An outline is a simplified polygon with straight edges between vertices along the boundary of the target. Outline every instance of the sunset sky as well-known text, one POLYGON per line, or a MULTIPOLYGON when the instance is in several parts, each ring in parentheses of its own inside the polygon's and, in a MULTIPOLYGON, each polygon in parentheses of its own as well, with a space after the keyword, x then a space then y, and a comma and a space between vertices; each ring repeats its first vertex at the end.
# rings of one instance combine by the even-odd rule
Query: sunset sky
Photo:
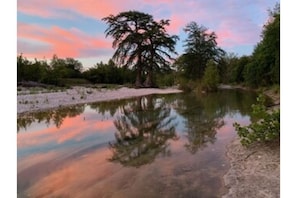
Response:
POLYGON ((168 28, 168 33, 177 35, 181 38, 176 45, 176 49, 179 55, 183 53, 183 42, 186 36, 182 29, 190 22, 195 21, 198 25, 203 25, 216 33, 218 37, 218 45, 228 52, 233 52, 240 56, 251 54, 255 46, 260 40, 260 36, 262 28, 268 18, 268 9, 273 8, 278 0, 245 0, 243 1, 235 0, 139 0, 43 0, 17 0, 17 54, 23 53, 26 58, 49 59, 55 54, 61 58, 72 57, 81 61, 86 68, 94 66, 96 63, 101 61, 106 62, 110 59, 114 51, 111 46, 112 39, 106 38, 104 32, 107 26, 101 19, 111 14, 115 15, 123 11, 136 10, 153 15, 155 20, 166 19, 171 19, 171 24, 168 28))

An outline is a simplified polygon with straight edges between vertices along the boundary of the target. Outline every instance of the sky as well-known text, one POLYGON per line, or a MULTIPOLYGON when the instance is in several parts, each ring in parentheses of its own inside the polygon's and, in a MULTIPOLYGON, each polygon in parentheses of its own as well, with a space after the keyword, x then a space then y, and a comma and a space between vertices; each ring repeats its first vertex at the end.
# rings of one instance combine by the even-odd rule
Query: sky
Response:
POLYGON ((260 41, 260 36, 263 25, 268 21, 268 10, 273 8, 278 0, 245 0, 243 1, 235 0, 139 0, 42 0, 17 0, 17 55, 22 54, 28 58, 47 59, 51 59, 55 53, 60 58, 71 57, 81 61, 86 68, 92 67, 97 63, 101 61, 106 62, 111 58, 115 50, 112 47, 112 38, 106 38, 104 32, 108 25, 100 19, 111 14, 116 15, 122 11, 136 10, 152 15, 155 20, 170 19, 170 25, 167 29, 169 34, 174 34, 179 36, 180 40, 177 43, 176 50, 180 56, 183 52, 183 46, 186 35, 182 29, 190 22, 194 21, 198 24, 204 26, 210 30, 215 32, 218 37, 217 41, 219 47, 223 48, 226 52, 233 52, 239 56, 246 55, 251 55, 255 45, 260 41))

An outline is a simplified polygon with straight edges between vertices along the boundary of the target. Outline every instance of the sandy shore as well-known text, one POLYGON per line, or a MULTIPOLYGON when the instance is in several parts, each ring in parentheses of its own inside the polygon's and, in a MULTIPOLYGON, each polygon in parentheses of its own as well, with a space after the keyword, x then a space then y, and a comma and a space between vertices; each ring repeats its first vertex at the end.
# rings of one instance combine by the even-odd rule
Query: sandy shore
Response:
POLYGON ((127 98, 145 95, 156 94, 161 94, 178 93, 182 91, 180 90, 172 88, 163 89, 149 88, 138 89, 124 87, 116 90, 104 89, 89 88, 81 87, 77 86, 70 89, 65 90, 61 92, 43 93, 27 94, 28 92, 24 91, 18 92, 17 99, 17 114, 28 112, 44 110, 54 108, 71 105, 104 101, 127 98))
MULTIPOLYGON (((246 148, 242 146, 238 137, 236 137, 227 147, 226 155, 229 159, 230 163, 230 167, 229 171, 225 174, 224 179, 225 185, 229 188, 229 192, 222 198, 235 198, 239 197, 244 198, 249 198, 253 197, 262 198, 276 198, 280 197, 280 146, 278 145, 271 146, 260 144, 256 144, 246 148)), ((280 100, 279 95, 273 94, 270 90, 269 92, 264 93, 272 98, 275 104, 279 104, 280 100)), ((274 108, 279 108, 279 106, 274 106, 274 108)))

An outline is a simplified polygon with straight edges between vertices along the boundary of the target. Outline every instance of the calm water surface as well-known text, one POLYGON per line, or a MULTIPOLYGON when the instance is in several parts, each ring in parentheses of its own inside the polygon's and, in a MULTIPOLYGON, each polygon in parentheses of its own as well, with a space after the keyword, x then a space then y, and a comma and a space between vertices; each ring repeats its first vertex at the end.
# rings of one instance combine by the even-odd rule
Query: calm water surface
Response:
POLYGON ((256 94, 234 90, 224 90, 217 93, 198 96, 191 94, 152 95, 126 100, 122 100, 81 105, 19 116, 17 122, 18 133, 17 138, 17 189, 18 197, 114 197, 140 198, 171 197, 219 197, 226 192, 222 178, 228 169, 229 165, 225 155, 225 147, 236 134, 232 124, 236 122, 247 125, 250 121, 251 104, 255 103, 256 94))

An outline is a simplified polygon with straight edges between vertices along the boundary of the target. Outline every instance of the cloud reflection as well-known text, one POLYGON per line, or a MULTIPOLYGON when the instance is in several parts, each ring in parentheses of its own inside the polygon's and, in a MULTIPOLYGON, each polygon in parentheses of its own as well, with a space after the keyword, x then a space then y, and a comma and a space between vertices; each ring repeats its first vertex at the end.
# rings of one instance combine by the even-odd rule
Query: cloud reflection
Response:
POLYGON ((107 133, 114 129, 113 122, 112 120, 104 120, 100 121, 90 120, 84 120, 83 122, 84 116, 78 116, 73 118, 66 117, 63 122, 59 129, 54 126, 32 132, 26 133, 26 132, 18 134, 18 138, 17 145, 19 149, 27 147, 35 147, 48 144, 50 143, 61 144, 67 141, 73 140, 78 141, 94 133, 107 133))

